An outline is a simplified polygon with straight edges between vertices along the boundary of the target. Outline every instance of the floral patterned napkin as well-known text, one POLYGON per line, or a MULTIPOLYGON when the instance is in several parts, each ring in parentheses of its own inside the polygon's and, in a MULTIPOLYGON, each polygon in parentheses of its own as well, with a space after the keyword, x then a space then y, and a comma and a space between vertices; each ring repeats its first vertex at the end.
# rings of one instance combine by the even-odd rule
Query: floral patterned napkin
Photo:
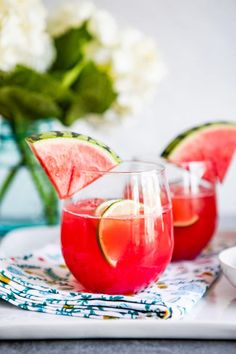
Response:
POLYGON ((85 292, 81 285, 75 280, 68 270, 65 265, 58 245, 53 244, 24 257, 0 259, 0 298, 22 309, 53 314, 90 318, 107 319, 112 318, 116 319, 121 318, 125 319, 138 318, 179 319, 183 317, 201 298, 210 286, 218 277, 220 270, 217 254, 212 252, 201 256, 194 261, 179 262, 170 264, 165 272, 158 281, 139 293, 127 296, 96 294, 85 292))

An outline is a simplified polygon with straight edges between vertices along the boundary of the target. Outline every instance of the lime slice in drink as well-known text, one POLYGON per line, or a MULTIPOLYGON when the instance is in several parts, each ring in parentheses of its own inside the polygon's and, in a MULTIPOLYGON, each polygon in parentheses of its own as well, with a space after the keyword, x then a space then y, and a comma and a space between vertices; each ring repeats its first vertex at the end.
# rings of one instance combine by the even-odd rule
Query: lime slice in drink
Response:
POLYGON ((190 226, 197 222, 199 218, 199 217, 194 209, 194 205, 191 199, 192 198, 183 198, 173 197, 172 200, 173 213, 174 225, 176 227, 185 227, 190 226))
POLYGON ((197 215, 193 215, 192 217, 184 220, 174 220, 174 227, 185 227, 190 226, 197 222, 199 218, 199 216, 197 215))
POLYGON ((121 201, 121 199, 109 199, 111 200, 106 200, 100 204, 98 206, 95 210, 95 211, 94 215, 98 217, 99 217, 104 213, 107 208, 111 206, 111 204, 112 204, 116 202, 121 201))
POLYGON ((112 267, 116 267, 118 261, 120 260, 131 243, 133 235, 132 228, 132 223, 137 221, 132 217, 144 214, 143 213, 143 204, 134 201, 132 200, 124 199, 122 200, 116 200, 104 209, 105 202, 100 205, 101 210, 103 206, 104 211, 101 216, 101 219, 98 226, 98 242, 103 255, 106 260, 112 267))

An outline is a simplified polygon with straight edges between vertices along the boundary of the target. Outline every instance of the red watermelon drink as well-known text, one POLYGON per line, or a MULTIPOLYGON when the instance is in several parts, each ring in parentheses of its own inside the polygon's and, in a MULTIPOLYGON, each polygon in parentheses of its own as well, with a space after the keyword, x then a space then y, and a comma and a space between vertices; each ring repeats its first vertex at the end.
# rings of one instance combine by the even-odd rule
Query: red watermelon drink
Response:
POLYGON ((164 167, 149 163, 133 162, 121 162, 120 158, 108 147, 104 144, 84 135, 67 132, 49 132, 28 138, 27 141, 58 193, 60 199, 65 199, 62 218, 61 236, 62 252, 66 263, 70 271, 83 286, 86 291, 113 294, 130 294, 142 289, 157 279, 164 270, 172 257, 173 245, 173 227, 170 197, 164 167), (130 197, 126 198, 123 194, 126 184, 130 185, 130 197), (167 195, 164 200, 161 195, 167 195), (142 203, 139 199, 142 194, 142 203))
POLYGON ((173 211, 174 227, 174 248, 172 260, 174 261, 194 259, 204 249, 211 239, 215 231, 217 223, 217 207, 215 186, 213 182, 207 181, 201 178, 209 170, 204 167, 210 163, 208 162, 193 162, 189 163, 183 163, 181 164, 183 168, 176 168, 178 171, 178 178, 176 174, 174 181, 173 182, 174 175, 170 176, 171 183, 170 184, 171 195, 173 211))
POLYGON ((61 238, 63 255, 67 265, 75 277, 84 287, 86 291, 113 294, 130 294, 142 289, 155 280, 165 269, 171 258, 173 245, 172 230, 172 217, 170 207, 160 214, 154 211, 145 215, 142 206, 131 200, 106 200, 101 202, 101 199, 89 199, 73 203, 67 203, 64 207, 62 221, 62 234, 61 238), (105 205, 109 205, 103 215, 97 216, 97 210, 105 205))

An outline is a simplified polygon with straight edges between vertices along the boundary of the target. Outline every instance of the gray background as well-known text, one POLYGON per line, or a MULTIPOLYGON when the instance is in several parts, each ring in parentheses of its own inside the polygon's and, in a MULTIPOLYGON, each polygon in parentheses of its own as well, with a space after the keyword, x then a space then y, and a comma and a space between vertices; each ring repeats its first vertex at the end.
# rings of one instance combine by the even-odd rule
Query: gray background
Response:
POLYGON ((96 354, 96 353, 103 354, 134 354, 132 353, 139 354, 190 354, 235 354, 235 342, 231 341, 194 341, 188 340, 184 341, 170 340, 72 340, 60 341, 56 341, 26 341, 0 342, 0 353, 15 354, 25 353, 36 354, 58 354, 62 353, 69 354, 83 354, 87 353, 96 354))

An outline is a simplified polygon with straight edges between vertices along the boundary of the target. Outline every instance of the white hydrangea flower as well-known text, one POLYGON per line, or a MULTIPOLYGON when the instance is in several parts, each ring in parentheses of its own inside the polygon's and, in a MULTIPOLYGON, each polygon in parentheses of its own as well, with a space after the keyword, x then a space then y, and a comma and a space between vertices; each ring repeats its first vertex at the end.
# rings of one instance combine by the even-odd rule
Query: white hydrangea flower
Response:
POLYGON ((154 41, 136 30, 130 29, 122 31, 120 38, 119 45, 112 53, 112 57, 111 64, 114 77, 114 86, 118 94, 117 100, 113 108, 120 114, 134 114, 138 112, 143 104, 153 96, 158 83, 163 77, 165 73, 165 67, 158 59, 157 49, 154 41))
MULTIPOLYGON (((118 116, 136 114, 141 108, 154 94, 158 83, 165 74, 165 68, 158 58, 158 52, 154 41, 140 32, 130 28, 122 30, 119 28, 114 18, 106 11, 97 9, 91 2, 69 1, 58 10, 49 24, 50 33, 56 36, 71 28, 80 26, 86 20, 88 24, 88 31, 93 35, 93 40, 87 45, 85 54, 88 60, 92 60, 98 65, 108 71, 113 81, 114 88, 117 93, 117 98, 109 111, 104 114, 105 119, 107 116, 110 122, 115 113, 118 116)), ((96 121, 96 115, 92 115, 89 120, 96 121)))
POLYGON ((101 45, 98 41, 94 40, 93 41, 89 43, 87 47, 86 46, 85 54, 87 58, 88 59, 93 61, 97 64, 102 66, 105 65, 110 64, 111 60, 111 49, 108 47, 101 46, 101 45))
POLYGON ((54 15, 49 18, 48 25, 48 31, 51 35, 55 37, 61 35, 67 31, 68 29, 80 27, 83 23, 91 17, 95 10, 95 5, 91 2, 71 1, 67 1, 62 4, 58 9, 58 10, 54 12, 54 15))
POLYGON ((103 10, 96 10, 92 15, 88 23, 88 29, 91 34, 100 42, 101 46, 106 46, 110 47, 116 45, 118 40, 118 29, 117 24, 115 20, 107 11, 103 10))
POLYGON ((39 71, 45 71, 53 61, 55 53, 51 39, 46 32, 46 12, 44 7, 40 0, 0 0, 0 69, 6 71, 10 70, 18 64, 25 65, 39 71))
POLYGON ((88 57, 93 60, 99 65, 111 68, 111 76, 113 80, 115 89, 118 95, 116 101, 112 107, 118 115, 129 115, 136 114, 141 108, 145 102, 149 100, 154 95, 158 82, 162 79, 166 72, 164 64, 159 61, 158 54, 155 42, 137 30, 128 29, 117 32, 116 41, 111 42, 107 45, 103 44, 98 40, 93 41, 88 47, 86 52, 88 57))

